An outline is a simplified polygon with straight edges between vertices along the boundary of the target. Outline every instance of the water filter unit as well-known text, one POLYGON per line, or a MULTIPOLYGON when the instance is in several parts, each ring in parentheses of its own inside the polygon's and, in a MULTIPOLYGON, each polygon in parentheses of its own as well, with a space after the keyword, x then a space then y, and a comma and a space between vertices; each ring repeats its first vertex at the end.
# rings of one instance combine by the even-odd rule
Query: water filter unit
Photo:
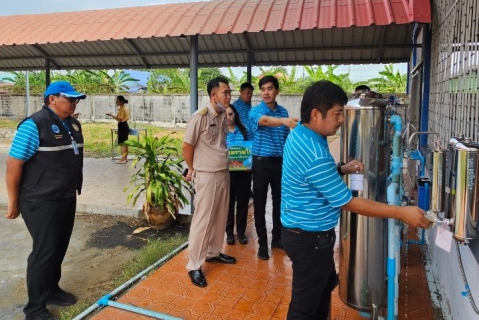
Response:
MULTIPOLYGON (((343 209, 340 226, 340 252, 339 273, 340 279, 339 296, 344 303, 360 311, 374 313, 375 306, 382 308, 385 304, 385 284, 387 245, 387 219, 366 217, 343 209)), ((388 117, 389 113, 389 107, 386 101, 372 98, 361 98, 349 101, 344 111, 345 118, 341 131, 341 161, 348 162, 355 159, 364 163, 363 189, 353 188, 356 180, 354 176, 346 176, 346 185, 355 190, 352 195, 386 203, 387 179, 390 173, 390 142, 388 117)))
POLYGON ((479 145, 475 143, 470 143, 462 142, 455 145, 454 163, 455 165, 455 192, 453 196, 453 203, 451 217, 454 221, 454 238, 459 241, 467 243, 471 240, 478 238, 479 233, 478 226, 479 200, 479 187, 477 181, 477 176, 479 168, 479 145))

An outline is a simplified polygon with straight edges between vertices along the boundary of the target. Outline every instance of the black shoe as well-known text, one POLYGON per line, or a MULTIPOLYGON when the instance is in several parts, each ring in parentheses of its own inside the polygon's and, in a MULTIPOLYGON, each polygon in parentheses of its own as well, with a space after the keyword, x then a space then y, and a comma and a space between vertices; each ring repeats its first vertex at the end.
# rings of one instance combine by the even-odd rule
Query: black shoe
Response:
POLYGON ((235 243, 235 239, 233 234, 227 234, 226 241, 228 245, 234 245, 235 243))
POLYGON ((26 316, 25 320, 57 320, 49 311, 45 309, 45 310, 38 314, 34 316, 28 315, 26 316))
POLYGON ((259 259, 264 260, 268 260, 269 258, 268 248, 267 245, 260 245, 259 248, 258 253, 257 255, 259 259))
POLYGON ((274 248, 283 249, 283 245, 282 240, 281 238, 277 239, 273 239, 271 243, 271 248, 274 248))
POLYGON ((74 305, 77 301, 77 299, 73 294, 66 292, 59 288, 50 296, 46 303, 47 305, 68 306, 74 305))
POLYGON ((219 253, 219 255, 205 260, 207 261, 205 262, 211 262, 227 264, 234 264, 237 262, 235 258, 222 253, 219 253))
POLYGON ((199 287, 206 287, 207 285, 206 279, 205 278, 201 270, 201 269, 197 270, 192 270, 188 272, 188 273, 193 284, 199 287))
POLYGON ((248 239, 246 238, 244 234, 238 234, 238 240, 240 244, 244 245, 248 243, 248 239))

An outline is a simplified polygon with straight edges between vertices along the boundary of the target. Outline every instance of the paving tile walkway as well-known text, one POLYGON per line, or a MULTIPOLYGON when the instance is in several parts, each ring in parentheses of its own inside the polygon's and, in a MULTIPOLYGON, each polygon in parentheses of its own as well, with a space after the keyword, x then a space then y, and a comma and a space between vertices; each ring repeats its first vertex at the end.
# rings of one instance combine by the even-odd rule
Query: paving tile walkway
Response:
MULTIPOLYGON (((185 268, 188 257, 187 248, 125 293, 117 301, 187 320, 226 319, 236 320, 245 319, 285 319, 290 298, 291 284, 291 262, 283 250, 277 249, 270 250, 271 258, 267 261, 259 260, 256 255, 258 247, 251 207, 247 230, 248 244, 224 245, 224 252, 237 258, 238 264, 228 265, 205 263, 202 269, 209 285, 204 288, 199 288, 191 284, 185 268)), ((433 320, 432 311, 421 254, 418 246, 411 246, 406 268, 402 269, 400 292, 399 319, 433 320)), ((337 287, 332 295, 332 307, 331 318, 335 320, 350 320, 363 319, 357 311, 345 305, 340 299, 337 287)), ((111 307, 107 307, 92 317, 96 320, 123 319, 149 319, 149 317, 138 315, 111 307)), ((331 152, 337 161, 339 157, 339 138, 330 144, 331 152)), ((335 249, 335 261, 338 268, 339 247, 337 242, 335 249)), ((268 231, 272 228, 271 216, 267 215, 268 231)), ((271 200, 269 198, 267 212, 271 212, 271 200)))
MULTIPOLYGON (((205 264, 203 268, 209 285, 205 288, 199 288, 192 285, 186 271, 187 249, 182 252, 126 292, 118 301, 153 310, 185 319, 230 319, 234 320, 247 319, 285 319, 290 298, 291 282, 291 263, 284 251, 273 249, 270 260, 263 261, 256 258, 257 245, 253 218, 250 214, 246 236, 251 240, 247 245, 225 246, 225 252, 238 258, 238 263, 234 265, 205 264)), ((132 208, 126 204, 126 194, 121 190, 128 183, 129 173, 128 166, 115 164, 114 160, 109 159, 85 159, 84 174, 84 192, 78 199, 79 209, 84 212, 103 214, 118 214, 136 216, 139 208, 132 208)), ((413 245, 408 250, 407 266, 401 270, 399 296, 399 320, 433 320, 433 315, 420 247, 413 245)), ((345 306, 339 298, 336 289, 333 293, 332 320, 347 320, 362 319, 357 311, 345 306)), ((93 315, 92 319, 148 319, 150 318, 108 307, 93 315)), ((0 144, 0 179, 4 181, 6 155, 8 151, 8 146, 0 144)), ((339 161, 339 138, 330 143, 330 149, 335 159, 339 161)), ((6 204, 6 189, 4 182, 0 184, 0 203, 6 204)), ((338 246, 335 250, 336 267, 338 265, 338 246)), ((271 202, 269 198, 267 212, 271 212, 271 202)), ((271 231, 271 220, 269 216, 268 222, 271 231)))

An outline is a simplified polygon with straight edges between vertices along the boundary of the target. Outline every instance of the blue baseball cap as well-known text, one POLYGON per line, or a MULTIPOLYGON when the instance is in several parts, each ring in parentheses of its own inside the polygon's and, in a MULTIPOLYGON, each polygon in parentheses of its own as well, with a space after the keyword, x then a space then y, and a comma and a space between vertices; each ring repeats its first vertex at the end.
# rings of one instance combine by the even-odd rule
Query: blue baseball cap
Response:
POLYGON ((44 94, 45 98, 51 95, 56 95, 60 94, 66 97, 70 98, 85 99, 86 95, 82 93, 76 92, 75 90, 69 82, 65 81, 58 81, 50 84, 46 90, 44 94))

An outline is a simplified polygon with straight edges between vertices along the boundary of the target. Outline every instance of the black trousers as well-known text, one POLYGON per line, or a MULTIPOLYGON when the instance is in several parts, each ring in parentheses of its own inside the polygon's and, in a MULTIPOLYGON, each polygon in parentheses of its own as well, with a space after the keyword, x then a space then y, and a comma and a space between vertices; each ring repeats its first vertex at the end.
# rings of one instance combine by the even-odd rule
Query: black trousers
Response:
POLYGON ((261 160, 253 156, 253 163, 252 170, 253 174, 254 210, 255 226, 258 237, 258 243, 261 245, 267 245, 267 239, 266 218, 265 220, 268 186, 271 185, 272 193, 272 217, 273 225, 272 234, 273 240, 277 239, 281 239, 281 229, 282 227, 280 219, 281 189, 282 165, 282 158, 262 158, 261 160))
POLYGON ((328 317, 332 292, 337 284, 337 279, 334 261, 334 248, 336 237, 334 229, 324 232, 306 232, 299 229, 293 229, 283 228, 283 245, 285 250, 292 262, 293 275, 292 278, 292 293, 287 318, 289 320, 326 320, 328 317))
POLYGON ((238 235, 244 235, 246 229, 247 221, 249 197, 250 197, 251 176, 251 172, 245 171, 230 171, 230 194, 228 216, 226 228, 226 234, 234 234, 235 216, 235 203, 236 205, 236 230, 238 235))
POLYGON ((59 283, 61 276, 61 266, 68 247, 74 224, 76 204, 76 198, 68 198, 59 200, 30 202, 21 200, 19 204, 21 213, 27 228, 33 240, 33 248, 28 258, 27 265, 27 275, 26 275, 28 295, 28 302, 24 308, 25 315, 35 315, 46 308, 46 302, 51 295, 59 288, 59 283))

